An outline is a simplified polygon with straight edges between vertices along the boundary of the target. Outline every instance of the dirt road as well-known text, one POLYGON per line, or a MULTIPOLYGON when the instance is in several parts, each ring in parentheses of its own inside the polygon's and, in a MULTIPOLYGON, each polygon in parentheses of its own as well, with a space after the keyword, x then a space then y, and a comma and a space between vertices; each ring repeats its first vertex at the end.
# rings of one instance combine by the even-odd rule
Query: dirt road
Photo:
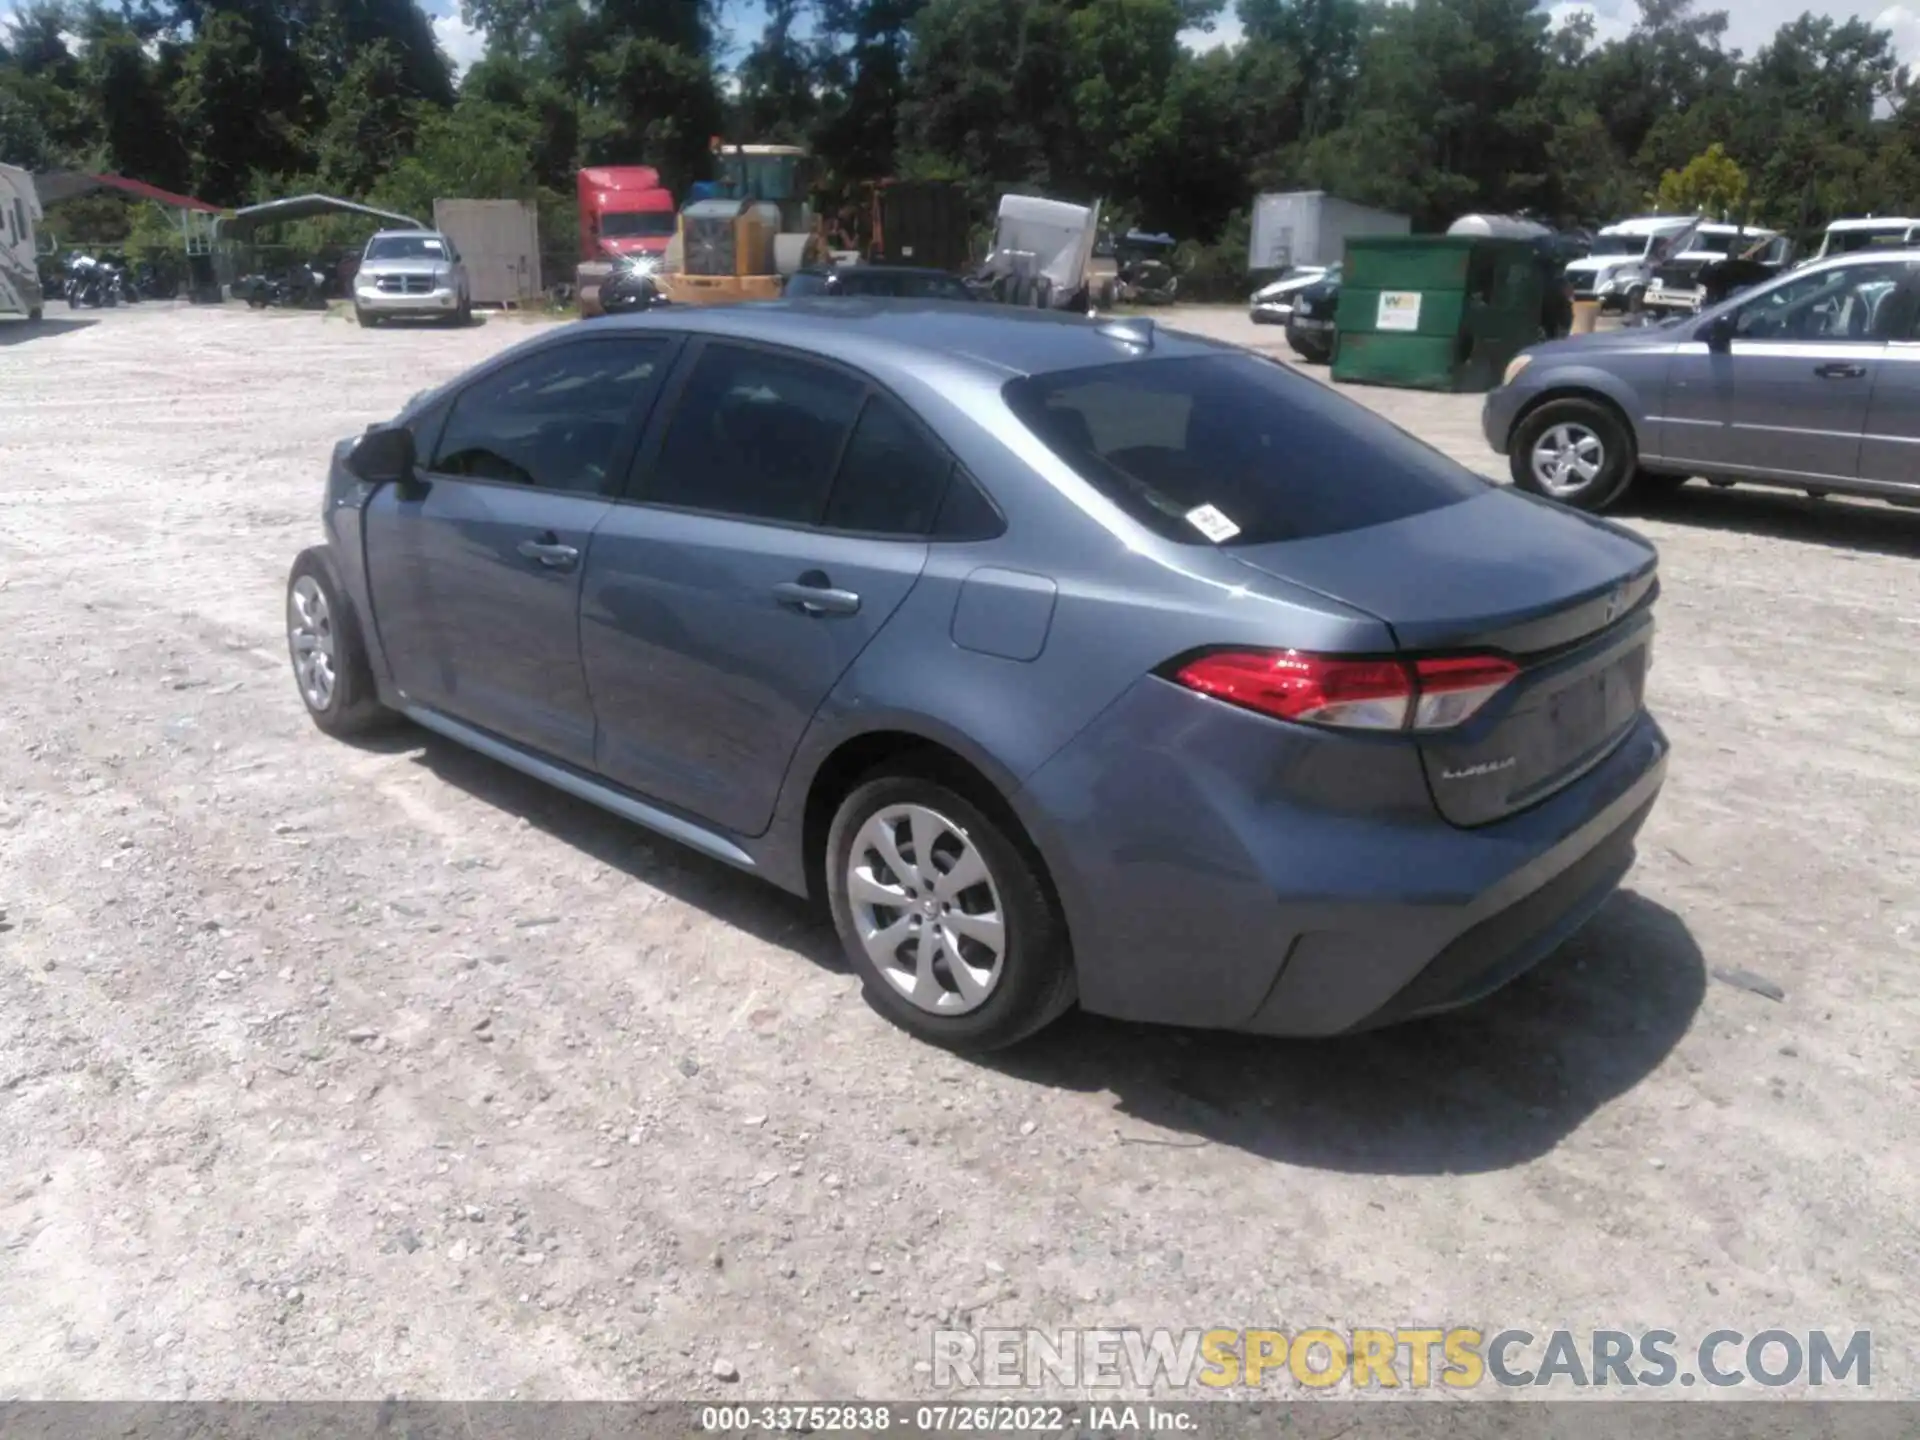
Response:
MULTIPOLYGON (((0 1397, 903 1397, 928 1393, 929 1334, 942 1325, 1599 1327, 1873 1329, 1875 1394, 1920 1391, 1920 1210, 1913 1202, 1920 1129, 1920 514, 1694 487, 1641 526, 1664 550, 1666 595, 1652 697, 1675 742, 1672 778, 1626 890, 1554 960, 1498 997, 1451 1020, 1314 1046, 1072 1021, 1009 1055, 978 1064, 916 1046, 868 1012, 821 918, 765 887, 417 732, 368 750, 325 741, 304 718, 287 671, 281 629, 285 566, 316 537, 327 446, 525 331, 503 320, 463 332, 359 330, 338 319, 146 307, 0 341, 0 1397)), ((1470 400, 1373 392, 1364 398, 1479 464, 1470 400)))

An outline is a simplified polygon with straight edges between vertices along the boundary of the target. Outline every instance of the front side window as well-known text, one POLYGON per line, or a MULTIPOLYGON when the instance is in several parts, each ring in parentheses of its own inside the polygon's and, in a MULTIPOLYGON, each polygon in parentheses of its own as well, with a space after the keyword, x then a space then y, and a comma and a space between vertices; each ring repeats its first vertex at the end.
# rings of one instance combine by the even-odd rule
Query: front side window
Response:
POLYGON ((1009 382, 1002 393, 1015 415, 1077 473, 1136 520, 1167 538, 1196 544, 1247 545, 1331 535, 1402 519, 1487 493, 1488 483, 1364 408, 1275 363, 1245 354, 1136 361, 1031 376, 1009 382))
POLYGON ((609 469, 617 442, 644 394, 656 383, 667 357, 669 342, 661 337, 625 336, 576 342, 543 350, 478 380, 459 394, 438 441, 431 469, 437 473, 582 494, 609 493, 609 469))
POLYGON ((1793 278, 1760 294, 1740 308, 1735 323, 1735 337, 1748 341, 1795 342, 1805 341, 1879 343, 1888 339, 1897 308, 1892 302, 1909 269, 1903 262, 1885 262, 1843 266, 1793 278))
POLYGON ((845 442, 865 395, 865 384, 838 370, 796 357, 727 344, 709 344, 698 359, 677 404, 643 496, 649 502, 779 523, 810 525, 820 522, 845 442))

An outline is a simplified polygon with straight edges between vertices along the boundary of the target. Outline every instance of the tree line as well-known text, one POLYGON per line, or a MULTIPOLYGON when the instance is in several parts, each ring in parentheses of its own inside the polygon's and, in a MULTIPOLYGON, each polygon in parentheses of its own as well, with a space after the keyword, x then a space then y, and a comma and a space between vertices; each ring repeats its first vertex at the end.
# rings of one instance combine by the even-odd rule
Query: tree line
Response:
POLYGON ((570 245, 572 171, 586 163, 655 163, 677 190, 707 173, 709 137, 807 143, 817 155, 823 192, 849 201, 881 177, 949 178, 969 185, 983 206, 1009 187, 1105 203, 1116 217, 1199 243, 1196 265, 1242 269, 1250 198, 1263 190, 1320 188, 1439 227, 1469 211, 1526 212, 1558 224, 1593 224, 1664 201, 1670 209, 1701 204, 1804 235, 1836 215, 1920 210, 1920 79, 1899 64, 1890 35, 1866 22, 1802 15, 1750 55, 1728 48, 1726 14, 1683 0, 1643 0, 1631 32, 1601 44, 1588 17, 1555 27, 1532 0, 1235 0, 1239 42, 1195 51, 1181 36, 1228 22, 1225 0, 769 0, 764 27, 740 57, 718 0, 464 0, 463 19, 487 35, 485 57, 457 78, 425 12, 411 0, 29 0, 0 31, 0 159, 34 168, 107 169, 228 206, 316 189, 429 215, 435 195, 539 199, 550 241, 570 245))

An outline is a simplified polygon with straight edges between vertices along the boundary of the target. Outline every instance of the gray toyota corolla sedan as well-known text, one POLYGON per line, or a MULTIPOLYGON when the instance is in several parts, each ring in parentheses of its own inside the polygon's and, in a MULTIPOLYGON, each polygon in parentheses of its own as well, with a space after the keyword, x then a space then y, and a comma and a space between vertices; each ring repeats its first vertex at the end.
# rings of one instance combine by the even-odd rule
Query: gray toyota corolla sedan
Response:
POLYGON ((918 1036, 956 1048, 1003 1046, 1078 1004, 1105 1015, 1288 1035, 1333 1034, 1444 1010, 1486 994, 1560 944, 1618 885, 1663 778, 1668 744, 1643 705, 1657 584, 1653 549, 1622 529, 1488 484, 1328 389, 1261 357, 1158 329, 975 305, 845 300, 661 312, 561 328, 500 354, 335 450, 324 505, 326 540, 294 561, 286 611, 297 688, 322 731, 342 736, 399 716, 777 885, 823 898, 876 1006, 918 1036))

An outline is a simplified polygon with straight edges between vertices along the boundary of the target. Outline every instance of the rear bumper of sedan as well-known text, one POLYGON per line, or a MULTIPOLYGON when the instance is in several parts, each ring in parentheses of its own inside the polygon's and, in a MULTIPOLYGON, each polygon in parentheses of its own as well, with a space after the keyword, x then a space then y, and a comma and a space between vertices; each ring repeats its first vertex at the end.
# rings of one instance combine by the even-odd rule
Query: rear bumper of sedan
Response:
POLYGON ((1283 726, 1150 680, 1124 698, 1022 787, 1022 809, 1051 864, 1072 934, 1081 1002, 1089 1011, 1121 1018, 1289 1036, 1326 1036, 1368 1029, 1464 1005, 1500 987, 1552 952, 1602 906, 1632 865, 1635 839, 1664 781, 1668 744, 1657 724, 1644 714, 1606 759, 1572 785, 1516 816, 1471 830, 1450 826, 1434 812, 1415 753, 1406 746, 1283 726))

